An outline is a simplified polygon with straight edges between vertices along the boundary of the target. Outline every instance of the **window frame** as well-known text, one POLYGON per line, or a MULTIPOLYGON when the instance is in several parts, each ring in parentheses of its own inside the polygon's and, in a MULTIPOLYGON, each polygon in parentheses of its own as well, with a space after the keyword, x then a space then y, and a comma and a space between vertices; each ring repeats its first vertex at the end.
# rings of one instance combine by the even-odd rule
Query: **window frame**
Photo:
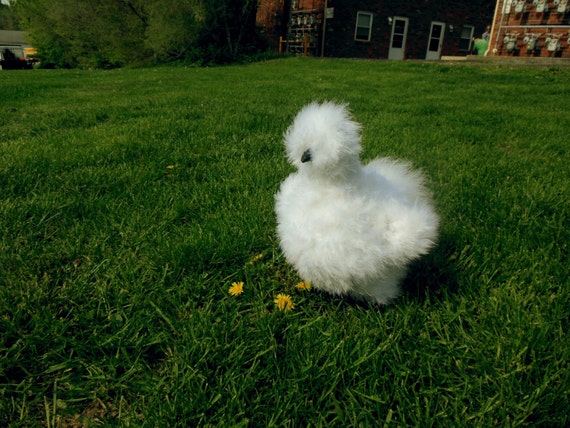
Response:
POLYGON ((354 40, 358 42, 371 42, 371 36, 373 21, 373 12, 359 11, 357 13, 356 19, 354 36, 354 40), (359 25, 359 21, 361 16, 365 16, 369 17, 369 26, 359 25), (367 31, 368 29, 367 38, 358 37, 362 34, 362 30, 367 31))
POLYGON ((459 50, 461 52, 470 52, 472 49, 473 42, 473 38, 475 33, 475 26, 471 25, 463 25, 461 29, 460 37, 459 50), (470 36, 467 38, 462 37, 462 32, 467 29, 470 29, 470 36), (462 48, 462 43, 460 43, 464 40, 468 40, 468 48, 466 49, 462 48))

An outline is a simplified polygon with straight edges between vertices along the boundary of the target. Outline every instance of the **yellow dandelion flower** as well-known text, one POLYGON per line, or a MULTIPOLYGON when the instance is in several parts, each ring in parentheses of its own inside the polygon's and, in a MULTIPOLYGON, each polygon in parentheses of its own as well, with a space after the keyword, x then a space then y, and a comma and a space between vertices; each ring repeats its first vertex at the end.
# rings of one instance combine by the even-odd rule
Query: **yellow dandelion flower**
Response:
POLYGON ((290 296, 282 293, 278 293, 274 301, 280 311, 288 311, 293 309, 294 305, 292 300, 290 296))
POLYGON ((302 281, 298 283, 297 283, 295 287, 298 289, 303 290, 310 290, 311 286, 311 284, 310 282, 306 282, 302 281))
POLYGON ((235 296, 239 295, 243 293, 243 287, 244 283, 242 282, 234 282, 229 289, 229 294, 233 296, 235 296))
POLYGON ((263 254, 262 253, 254 256, 248 263, 249 264, 253 264, 258 261, 262 259, 263 258, 263 254))
POLYGON ((175 167, 175 165, 168 165, 166 168, 170 170, 173 170, 175 167))

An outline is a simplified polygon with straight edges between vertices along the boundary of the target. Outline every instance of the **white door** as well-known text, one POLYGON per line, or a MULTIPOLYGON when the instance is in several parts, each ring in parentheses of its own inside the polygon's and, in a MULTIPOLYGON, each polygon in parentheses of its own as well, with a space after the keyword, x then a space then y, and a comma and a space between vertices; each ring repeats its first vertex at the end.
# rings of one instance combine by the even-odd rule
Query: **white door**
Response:
POLYGON ((440 60, 441 54, 443 44, 445 28, 445 23, 439 22, 431 22, 431 28, 427 51, 426 56, 426 60, 440 60))
POLYGON ((405 56, 405 49, 409 18, 395 17, 394 16, 392 24, 392 29, 390 41, 390 47, 388 57, 388 59, 393 60, 403 60, 405 56))

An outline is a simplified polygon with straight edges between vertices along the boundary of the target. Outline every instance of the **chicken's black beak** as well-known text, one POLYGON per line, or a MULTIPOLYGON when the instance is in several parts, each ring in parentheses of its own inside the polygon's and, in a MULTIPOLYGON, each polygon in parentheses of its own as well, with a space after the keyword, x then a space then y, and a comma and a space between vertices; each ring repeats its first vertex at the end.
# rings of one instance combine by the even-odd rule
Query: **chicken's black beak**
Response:
POLYGON ((312 157, 310 149, 307 149, 303 154, 301 158, 301 162, 304 163, 312 160, 312 157))

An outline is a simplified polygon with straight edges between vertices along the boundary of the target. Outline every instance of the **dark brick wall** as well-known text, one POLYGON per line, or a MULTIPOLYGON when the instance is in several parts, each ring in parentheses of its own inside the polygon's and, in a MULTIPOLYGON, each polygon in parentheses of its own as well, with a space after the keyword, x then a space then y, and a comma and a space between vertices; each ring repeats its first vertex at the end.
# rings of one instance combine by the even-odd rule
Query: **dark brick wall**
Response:
POLYGON ((409 19, 405 56, 406 59, 425 59, 432 20, 446 23, 442 55, 455 55, 466 54, 459 50, 461 30, 464 25, 475 26, 475 36, 480 37, 487 25, 491 25, 495 5, 495 1, 470 0, 451 1, 441 0, 409 0, 399 1, 329 0, 329 7, 335 7, 334 18, 327 21, 325 56, 344 57, 387 58, 392 26, 387 18, 397 16, 409 19), (374 13, 371 42, 359 42, 354 40, 356 17, 358 10, 374 13), (453 25, 453 32, 449 29, 453 25))
MULTIPOLYGON (((464 25, 475 26, 475 37, 480 37, 487 25, 491 25, 496 2, 492 0, 397 0, 328 0, 328 8, 334 8, 334 17, 326 22, 325 56, 334 57, 363 58, 388 58, 391 31, 392 27, 388 19, 395 16, 404 17, 409 19, 405 56, 406 59, 425 59, 432 20, 446 23, 442 55, 464 55, 468 53, 459 49, 461 30, 464 25), (373 24, 370 42, 354 41, 357 11, 373 12, 373 24), (450 25, 454 27, 450 32, 450 25)), ((323 8, 324 0, 259 0, 258 25, 265 25, 259 15, 268 16, 268 8, 283 7, 288 10, 271 12, 270 16, 286 16, 292 2, 299 7, 311 7, 323 8)), ((285 36, 285 30, 282 25, 279 29, 264 29, 273 40, 278 39, 278 34, 285 36)), ((318 40, 318 45, 320 48, 322 40, 318 40)), ((323 32, 321 27, 319 38, 323 32)))

